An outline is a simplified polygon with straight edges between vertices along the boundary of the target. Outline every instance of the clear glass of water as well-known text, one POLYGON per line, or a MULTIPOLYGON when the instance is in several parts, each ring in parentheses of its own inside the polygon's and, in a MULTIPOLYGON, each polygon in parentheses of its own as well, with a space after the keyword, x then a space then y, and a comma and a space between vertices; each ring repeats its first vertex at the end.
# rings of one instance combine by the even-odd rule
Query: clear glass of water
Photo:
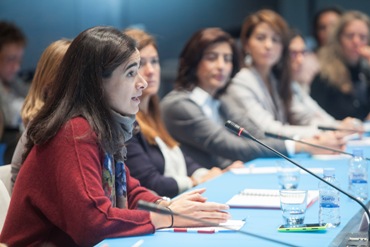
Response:
POLYGON ((307 191, 303 190, 280 190, 280 203, 282 212, 282 216, 284 221, 284 225, 288 227, 293 227, 302 225, 304 222, 305 214, 307 206, 307 191))
POLYGON ((292 164, 291 164, 286 161, 278 161, 277 164, 277 175, 279 184, 281 189, 296 189, 298 186, 300 178, 300 169, 292 164))

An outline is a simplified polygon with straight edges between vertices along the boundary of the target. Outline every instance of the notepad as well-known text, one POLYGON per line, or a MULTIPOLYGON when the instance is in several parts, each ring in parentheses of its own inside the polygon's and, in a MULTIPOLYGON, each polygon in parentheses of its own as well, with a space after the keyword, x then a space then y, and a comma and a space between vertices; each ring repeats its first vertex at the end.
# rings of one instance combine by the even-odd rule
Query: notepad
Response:
MULTIPOLYGON (((279 190, 267 189, 245 189, 238 194, 233 196, 230 200, 226 202, 231 208, 246 208, 267 209, 280 209, 280 201, 279 190)), ((318 190, 309 190, 307 194, 307 207, 309 207, 318 200, 319 194, 318 190)))
POLYGON ((161 232, 179 232, 200 233, 207 233, 228 232, 236 231, 240 230, 244 225, 246 220, 228 220, 228 221, 224 223, 220 223, 218 227, 217 226, 205 227, 201 227, 173 228, 165 228, 156 230, 156 231, 161 232))

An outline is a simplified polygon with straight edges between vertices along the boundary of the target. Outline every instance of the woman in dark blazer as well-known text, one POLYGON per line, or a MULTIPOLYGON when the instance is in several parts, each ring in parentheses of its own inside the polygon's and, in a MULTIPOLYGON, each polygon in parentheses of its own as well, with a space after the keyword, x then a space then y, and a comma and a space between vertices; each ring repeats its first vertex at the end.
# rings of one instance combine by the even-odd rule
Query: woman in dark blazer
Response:
POLYGON ((139 180, 142 185, 162 196, 173 197, 196 185, 222 173, 221 169, 216 167, 209 170, 195 162, 189 157, 183 154, 179 147, 178 143, 169 135, 163 123, 159 109, 159 102, 157 94, 160 84, 160 67, 157 46, 154 37, 141 30, 135 29, 131 29, 124 32, 137 41, 141 57, 141 66, 139 72, 148 83, 148 87, 143 91, 140 101, 139 111, 136 118, 138 123, 135 134, 127 145, 128 152, 127 157, 127 165, 130 169, 131 175, 139 180))

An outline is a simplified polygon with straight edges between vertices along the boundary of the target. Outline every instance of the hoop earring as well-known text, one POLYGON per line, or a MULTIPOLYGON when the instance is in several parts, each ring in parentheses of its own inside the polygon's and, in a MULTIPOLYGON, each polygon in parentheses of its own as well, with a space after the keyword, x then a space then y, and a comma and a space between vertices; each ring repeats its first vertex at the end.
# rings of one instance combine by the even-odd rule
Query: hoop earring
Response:
POLYGON ((253 59, 252 57, 249 53, 245 55, 244 60, 245 65, 249 67, 252 65, 253 59))

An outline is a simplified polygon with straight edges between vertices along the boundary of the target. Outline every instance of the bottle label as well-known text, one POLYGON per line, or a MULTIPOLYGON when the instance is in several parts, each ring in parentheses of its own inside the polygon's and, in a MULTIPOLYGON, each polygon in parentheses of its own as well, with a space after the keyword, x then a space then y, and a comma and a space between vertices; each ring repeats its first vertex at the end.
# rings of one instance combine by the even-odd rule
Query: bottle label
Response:
POLYGON ((367 184, 367 181, 362 179, 352 179, 351 181, 352 183, 361 184, 367 184))
POLYGON ((359 183, 364 184, 362 183, 367 183, 367 175, 364 173, 360 173, 362 172, 358 173, 353 172, 351 173, 350 173, 349 177, 351 182, 354 183, 359 183))
POLYGON ((320 206, 320 207, 329 208, 339 208, 339 204, 338 204, 333 196, 327 196, 323 195, 322 197, 321 195, 320 206))

